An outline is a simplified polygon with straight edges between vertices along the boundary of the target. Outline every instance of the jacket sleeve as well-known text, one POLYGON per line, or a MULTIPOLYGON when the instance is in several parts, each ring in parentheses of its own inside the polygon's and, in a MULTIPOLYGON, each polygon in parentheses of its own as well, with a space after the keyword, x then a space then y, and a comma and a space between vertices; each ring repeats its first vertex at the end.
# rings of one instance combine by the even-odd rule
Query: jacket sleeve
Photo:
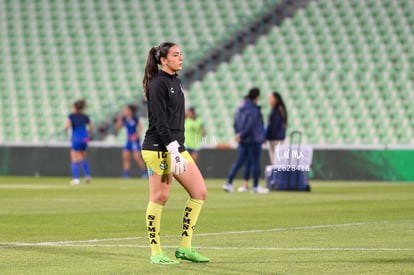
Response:
POLYGON ((238 109, 235 113, 234 117, 233 124, 234 133, 237 134, 238 130, 237 126, 238 114, 238 109))
POLYGON ((253 114, 250 112, 248 113, 246 113, 244 118, 243 120, 242 127, 239 132, 241 139, 242 140, 247 136, 249 135, 253 128, 255 122, 253 114))
POLYGON ((163 81, 159 80, 155 80, 150 84, 148 92, 149 101, 149 105, 153 116, 157 131, 164 146, 166 146, 173 141, 172 138, 171 131, 168 124, 168 89, 166 85, 163 81))

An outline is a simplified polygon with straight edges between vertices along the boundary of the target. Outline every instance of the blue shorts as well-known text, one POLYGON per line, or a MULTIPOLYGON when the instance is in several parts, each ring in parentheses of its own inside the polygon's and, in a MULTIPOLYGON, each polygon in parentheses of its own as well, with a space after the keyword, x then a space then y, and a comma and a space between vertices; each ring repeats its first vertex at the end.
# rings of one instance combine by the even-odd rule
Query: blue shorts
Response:
POLYGON ((140 139, 139 141, 139 139, 134 141, 128 140, 126 143, 124 147, 124 150, 132 152, 141 151, 140 139))
POLYGON ((71 149, 75 151, 83 151, 87 150, 88 146, 88 142, 84 140, 72 140, 71 149))

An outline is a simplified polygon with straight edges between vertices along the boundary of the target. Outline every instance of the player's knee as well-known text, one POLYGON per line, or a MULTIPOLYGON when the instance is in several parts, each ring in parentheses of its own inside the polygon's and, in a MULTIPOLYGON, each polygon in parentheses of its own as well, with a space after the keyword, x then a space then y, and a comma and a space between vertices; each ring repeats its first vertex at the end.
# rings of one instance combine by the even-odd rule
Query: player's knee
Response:
POLYGON ((201 200, 206 200, 208 195, 208 191, 207 190, 203 190, 205 191, 201 193, 201 200))
POLYGON ((200 188, 195 192, 192 194, 191 195, 192 198, 200 200, 206 200, 207 198, 208 192, 204 184, 204 188, 200 188))
POLYGON ((169 196, 170 195, 160 192, 151 196, 151 201, 155 202, 156 203, 161 205, 165 205, 168 200, 169 196))

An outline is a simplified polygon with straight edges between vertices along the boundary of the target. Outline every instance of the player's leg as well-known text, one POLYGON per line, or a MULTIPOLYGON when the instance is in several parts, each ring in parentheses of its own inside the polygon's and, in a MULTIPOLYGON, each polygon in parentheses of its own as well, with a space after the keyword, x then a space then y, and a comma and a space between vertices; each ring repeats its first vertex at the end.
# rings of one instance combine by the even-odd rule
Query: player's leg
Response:
POLYGON ((149 202, 147 208, 146 217, 148 229, 148 237, 149 237, 152 256, 156 255, 162 252, 160 244, 160 226, 162 210, 168 199, 172 183, 172 175, 158 175, 154 173, 153 175, 149 177, 149 202))
POLYGON ((199 153, 198 150, 194 149, 187 148, 187 150, 190 154, 192 158, 194 161, 195 162, 197 163, 199 157, 199 153))
POLYGON ((164 206, 168 199, 172 183, 172 174, 168 172, 169 162, 167 159, 167 154, 154 151, 142 151, 143 158, 147 165, 150 171, 149 176, 149 200, 146 211, 146 222, 151 251, 150 262, 154 264, 175 264, 179 263, 178 261, 171 259, 165 255, 161 248, 160 241, 160 230, 162 211, 164 206))
POLYGON ((177 180, 183 187, 188 193, 191 198, 198 200, 205 200, 207 196, 207 190, 204 179, 198 167, 194 161, 189 161, 187 165, 187 169, 185 173, 178 175, 174 176, 177 180))
POLYGON ((177 258, 196 262, 209 262, 209 258, 201 255, 193 249, 191 243, 194 230, 200 213, 204 202, 207 196, 207 189, 202 175, 199 169, 188 153, 189 152, 184 152, 183 154, 188 161, 187 171, 180 175, 176 175, 175 177, 188 193, 190 197, 186 203, 183 215, 183 224, 180 247, 176 249, 176 253, 175 254, 177 258))
POLYGON ((167 201, 170 191, 172 183, 172 175, 158 175, 154 173, 153 175, 149 177, 149 182, 150 200, 147 206, 146 215, 146 221, 151 252, 150 262, 156 264, 176 264, 179 263, 175 260, 171 259, 162 251, 160 241, 160 233, 161 219, 163 207, 167 201))
POLYGON ((129 178, 130 174, 130 167, 131 151, 130 151, 125 148, 122 152, 122 165, 123 169, 122 176, 124 178, 129 178))
POLYGON ((134 150, 133 155, 134 159, 141 170, 146 170, 146 167, 144 162, 141 157, 141 154, 139 150, 135 151, 134 150))
MULTIPOLYGON (((141 176, 142 178, 146 178, 149 176, 148 175, 145 163, 142 158, 141 155, 141 147, 139 139, 134 141, 129 141, 129 145, 128 147, 129 151, 132 156, 134 160, 137 164, 141 171, 141 176)), ((131 158, 128 158, 128 162, 129 160, 131 158)))
POLYGON ((80 158, 80 163, 83 170, 86 183, 90 183, 91 179, 89 164, 87 160, 87 143, 85 143, 82 149, 84 150, 80 151, 79 150, 80 158))
POLYGON ((71 170, 73 179, 71 182, 72 185, 78 185, 79 183, 79 166, 80 158, 79 151, 77 151, 75 147, 72 144, 72 149, 70 150, 71 164, 71 170))
POLYGON ((137 148, 137 149, 133 151, 133 157, 138 166, 141 170, 141 177, 143 178, 147 178, 148 176, 147 169, 145 164, 141 156, 141 152, 140 148, 137 148))

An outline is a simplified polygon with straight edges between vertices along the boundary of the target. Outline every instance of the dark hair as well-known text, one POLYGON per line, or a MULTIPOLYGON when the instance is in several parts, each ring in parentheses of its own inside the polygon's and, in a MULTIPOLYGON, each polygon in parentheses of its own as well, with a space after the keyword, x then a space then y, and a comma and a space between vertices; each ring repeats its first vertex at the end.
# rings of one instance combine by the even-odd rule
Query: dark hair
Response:
POLYGON ((279 92, 275 91, 273 92, 272 93, 273 97, 277 100, 277 102, 274 108, 277 109, 280 114, 281 114, 284 124, 287 125, 288 117, 288 116, 287 112, 286 107, 282 98, 279 92))
POLYGON ((196 117, 196 111, 194 107, 192 106, 191 106, 186 110, 190 111, 193 115, 195 119, 196 117))
POLYGON ((78 99, 80 100, 76 100, 73 104, 74 107, 78 113, 81 113, 84 109, 86 106, 86 101, 82 99, 78 99))
POLYGON ((130 110, 133 115, 135 115, 137 111, 137 106, 133 104, 128 104, 126 107, 130 110))
POLYGON ((144 75, 143 81, 142 81, 144 92, 145 97, 147 97, 147 91, 149 82, 152 78, 154 76, 158 73, 159 69, 158 65, 161 65, 161 59, 162 57, 166 58, 171 47, 172 47, 177 44, 170 42, 164 42, 158 46, 150 48, 147 58, 144 75))
POLYGON ((245 97, 246 99, 255 100, 259 95, 260 97, 260 90, 257 88, 251 88, 249 91, 248 95, 245 97))

